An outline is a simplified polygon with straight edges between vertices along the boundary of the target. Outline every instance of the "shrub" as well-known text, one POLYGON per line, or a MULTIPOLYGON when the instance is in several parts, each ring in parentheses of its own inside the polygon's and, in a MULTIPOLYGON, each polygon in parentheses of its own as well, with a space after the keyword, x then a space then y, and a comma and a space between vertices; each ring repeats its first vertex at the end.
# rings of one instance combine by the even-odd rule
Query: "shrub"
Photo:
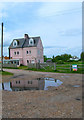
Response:
POLYGON ((20 66, 23 66, 21 63, 20 66))
POLYGON ((61 60, 57 61, 57 64, 63 64, 65 63, 61 60))

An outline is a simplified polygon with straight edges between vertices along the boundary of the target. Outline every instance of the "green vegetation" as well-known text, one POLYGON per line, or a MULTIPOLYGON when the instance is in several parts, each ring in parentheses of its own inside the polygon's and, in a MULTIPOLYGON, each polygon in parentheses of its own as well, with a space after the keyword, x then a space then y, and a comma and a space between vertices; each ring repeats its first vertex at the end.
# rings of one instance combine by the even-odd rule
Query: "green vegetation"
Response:
POLYGON ((49 72, 62 73, 77 73, 84 74, 84 68, 83 70, 81 69, 77 71, 71 71, 67 69, 67 70, 62 69, 60 70, 61 69, 54 70, 50 70, 46 69, 48 70, 42 69, 30 68, 26 70, 36 71, 47 72, 49 72))
POLYGON ((18 69, 23 69, 24 70, 28 69, 28 66, 24 66, 22 64, 19 68, 18 66, 18 69))
POLYGON ((84 63, 84 52, 82 52, 81 55, 81 59, 84 63))
POLYGON ((78 61, 82 61, 84 58, 84 53, 81 53, 81 59, 79 59, 78 58, 77 56, 71 56, 71 54, 65 54, 54 56, 53 54, 52 58, 46 58, 48 57, 44 55, 44 62, 48 62, 46 61, 50 59, 52 62, 56 62, 58 64, 64 64, 66 62, 75 62, 75 58, 76 59, 78 59, 77 61, 78 63, 78 61), (69 60, 72 58, 74 60, 69 60))
POLYGON ((16 68, 14 67, 5 67, 3 68, 10 69, 21 69, 25 70, 29 68, 28 67, 23 65, 20 66, 16 68))
MULTIPOLYGON (((46 65, 45 69, 39 69, 33 68, 29 68, 26 66, 21 66, 16 69, 18 69, 27 70, 38 71, 47 72, 51 72, 64 73, 84 73, 84 67, 83 69, 84 65, 84 63, 83 65, 81 61, 78 62, 70 62, 70 64, 67 62, 63 64, 56 64, 56 70, 54 70, 54 66, 51 67, 47 66, 46 65), (77 64, 78 66, 78 70, 77 71, 73 71, 72 68, 70 72, 70 66, 74 64, 77 64)), ((8 68, 10 69, 14 69, 16 68, 8 68)))
MULTIPOLYGON (((66 54, 59 55, 55 57, 54 56, 51 58, 46 58, 48 57, 44 56, 44 61, 45 62, 50 59, 52 62, 52 66, 50 66, 50 65, 45 67, 45 68, 40 69, 32 68, 28 68, 28 66, 25 66, 21 65, 21 66, 16 68, 10 67, 6 68, 9 69, 16 69, 29 70, 38 71, 47 72, 51 72, 66 73, 84 73, 84 52, 82 52, 80 56, 81 56, 81 58, 75 61, 74 59, 72 60, 69 59, 72 58, 73 58, 73 56, 66 54), (78 70, 77 71, 73 71, 72 69, 72 65, 75 64, 77 64, 78 70), (53 63, 56 63, 56 70, 54 70, 54 66, 53 63)), ((76 59, 79 57, 75 56, 74 57, 76 59)))
POLYGON ((13 73, 4 71, 2 73, 0 70, 0 75, 13 75, 13 73))
POLYGON ((54 62, 58 62, 56 63, 61 64, 70 60, 71 57, 72 59, 72 56, 67 54, 62 54, 64 55, 59 55, 55 57, 53 55, 52 61, 54 62))

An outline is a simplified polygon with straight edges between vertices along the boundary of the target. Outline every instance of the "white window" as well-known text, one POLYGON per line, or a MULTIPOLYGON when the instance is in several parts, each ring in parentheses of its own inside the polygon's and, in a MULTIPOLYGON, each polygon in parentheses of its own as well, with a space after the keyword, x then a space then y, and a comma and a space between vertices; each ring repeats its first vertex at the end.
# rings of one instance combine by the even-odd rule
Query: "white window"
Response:
POLYGON ((31 39, 29 39, 29 45, 34 45, 34 41, 31 37, 31 39))
POLYGON ((13 42, 13 46, 16 47, 17 45, 17 40, 14 40, 13 42))
POLYGON ((17 51, 17 56, 19 53, 19 51, 17 51))
POLYGON ((28 51, 25 52, 28 54, 28 51))
POLYGON ((33 61, 32 59, 31 63, 35 63, 34 59, 33 61))
POLYGON ((40 50, 38 50, 38 55, 40 55, 40 50))
POLYGON ((14 52, 14 55, 16 55, 16 52, 14 52))
POLYGON ((31 55, 31 50, 29 52, 31 55))

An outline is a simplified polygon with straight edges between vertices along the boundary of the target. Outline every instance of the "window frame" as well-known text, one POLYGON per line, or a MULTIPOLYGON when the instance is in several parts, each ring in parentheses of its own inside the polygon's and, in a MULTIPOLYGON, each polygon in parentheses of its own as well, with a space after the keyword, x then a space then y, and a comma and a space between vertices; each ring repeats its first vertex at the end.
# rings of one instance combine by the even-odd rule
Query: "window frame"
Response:
POLYGON ((31 50, 30 49, 29 54, 31 54, 31 50))
POLYGON ((14 55, 16 55, 16 52, 14 52, 14 55))
POLYGON ((29 54, 29 51, 27 49, 26 54, 29 54))
POLYGON ((19 55, 19 51, 17 51, 17 55, 19 55))

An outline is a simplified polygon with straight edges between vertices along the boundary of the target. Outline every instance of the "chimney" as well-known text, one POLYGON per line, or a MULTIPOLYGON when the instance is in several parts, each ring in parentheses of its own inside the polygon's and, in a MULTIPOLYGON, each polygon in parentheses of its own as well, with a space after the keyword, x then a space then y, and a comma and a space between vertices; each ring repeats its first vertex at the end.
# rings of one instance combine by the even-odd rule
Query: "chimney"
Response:
POLYGON ((24 38, 27 39, 29 38, 28 34, 24 34, 24 38))

